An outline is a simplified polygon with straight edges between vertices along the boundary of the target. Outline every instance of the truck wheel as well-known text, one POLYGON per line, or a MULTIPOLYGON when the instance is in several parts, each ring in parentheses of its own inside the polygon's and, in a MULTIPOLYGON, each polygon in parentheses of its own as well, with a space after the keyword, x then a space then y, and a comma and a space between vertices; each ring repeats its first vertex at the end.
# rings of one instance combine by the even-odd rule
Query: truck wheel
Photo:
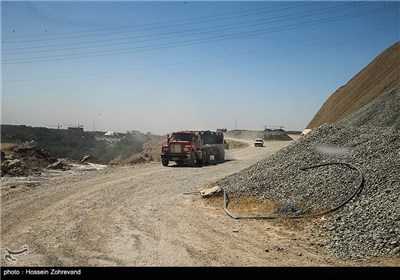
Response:
POLYGON ((206 154, 207 153, 203 151, 201 155, 203 157, 200 159, 196 159, 196 165, 200 167, 204 165, 206 154))
POLYGON ((217 150, 214 155, 214 159, 217 163, 220 159, 219 158, 219 150, 217 150))
POLYGON ((166 159, 162 159, 162 165, 164 166, 168 166, 169 162, 170 161, 166 159))
POLYGON ((190 155, 189 163, 188 161, 189 166, 194 166, 194 165, 196 158, 195 153, 192 151, 190 155))
POLYGON ((215 156, 215 160, 219 163, 221 163, 225 161, 225 151, 223 149, 219 149, 216 154, 215 156))
POLYGON ((223 148, 221 151, 221 156, 220 161, 223 162, 225 161, 225 151, 223 148))
POLYGON ((209 151, 206 151, 205 154, 204 165, 209 165, 210 158, 210 154, 209 151))

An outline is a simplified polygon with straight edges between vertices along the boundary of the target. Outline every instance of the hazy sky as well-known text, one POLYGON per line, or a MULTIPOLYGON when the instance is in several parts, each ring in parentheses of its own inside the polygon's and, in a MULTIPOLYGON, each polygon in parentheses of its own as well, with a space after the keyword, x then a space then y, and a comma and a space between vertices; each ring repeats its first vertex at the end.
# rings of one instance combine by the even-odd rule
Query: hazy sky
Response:
POLYGON ((218 128, 260 130, 266 126, 282 126, 287 130, 303 130, 329 96, 337 89, 346 83, 384 50, 400 39, 400 2, 350 2, 344 1, 332 2, 230 1, 180 2, 92 1, 49 2, 9 2, 1 1, 2 61, 1 124, 23 124, 32 126, 83 125, 85 130, 119 131, 137 130, 161 135, 180 129, 196 130, 205 129, 214 130, 218 128))

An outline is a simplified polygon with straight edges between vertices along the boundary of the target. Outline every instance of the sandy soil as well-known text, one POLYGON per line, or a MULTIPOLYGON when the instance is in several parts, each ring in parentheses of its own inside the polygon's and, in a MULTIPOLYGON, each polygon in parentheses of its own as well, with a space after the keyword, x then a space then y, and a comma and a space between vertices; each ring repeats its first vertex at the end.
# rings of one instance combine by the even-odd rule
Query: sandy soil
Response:
POLYGON ((345 84, 334 92, 325 102, 307 126, 307 129, 315 128, 325 123, 332 123, 341 120, 352 113, 357 111, 363 106, 369 103, 382 94, 392 89, 400 87, 400 61, 398 58, 400 55, 400 42, 397 42, 383 52, 345 84))
MULTIPOLYGON (((326 254, 324 240, 313 233, 313 225, 322 221, 318 218, 311 220, 292 221, 278 220, 233 220, 224 213, 221 197, 203 199, 198 193, 184 194, 199 191, 213 184, 217 180, 251 165, 291 143, 290 141, 268 141, 263 149, 250 146, 227 151, 225 163, 200 167, 176 167, 171 162, 169 167, 163 167, 159 162, 120 167, 110 167, 100 170, 53 173, 35 184, 15 186, 8 192, 10 185, 2 184, 1 215, 1 252, 5 253, 5 249, 20 250, 24 244, 29 246, 28 254, 15 255, 16 262, 8 262, 2 255, 1 266, 203 266, 396 266, 389 260, 378 260, 358 262, 340 260, 326 254)), ((246 211, 257 208, 257 202, 249 198, 242 201, 232 201, 233 211, 246 211)))

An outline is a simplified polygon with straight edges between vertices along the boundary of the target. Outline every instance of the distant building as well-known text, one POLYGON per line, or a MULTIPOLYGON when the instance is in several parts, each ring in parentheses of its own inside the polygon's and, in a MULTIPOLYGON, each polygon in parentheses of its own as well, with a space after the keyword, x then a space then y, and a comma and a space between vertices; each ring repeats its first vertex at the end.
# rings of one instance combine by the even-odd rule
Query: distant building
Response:
POLYGON ((67 130, 72 131, 83 132, 84 131, 83 127, 79 126, 77 127, 68 127, 67 130))

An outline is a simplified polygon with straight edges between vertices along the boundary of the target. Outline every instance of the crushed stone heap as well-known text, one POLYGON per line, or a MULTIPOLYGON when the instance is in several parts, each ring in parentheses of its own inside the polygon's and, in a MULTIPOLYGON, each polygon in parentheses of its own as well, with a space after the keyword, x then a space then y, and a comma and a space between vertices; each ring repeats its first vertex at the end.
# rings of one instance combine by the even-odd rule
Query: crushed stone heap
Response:
POLYGON ((349 168, 338 166, 329 166, 303 171, 299 168, 330 162, 347 162, 360 168, 364 172, 365 183, 361 193, 327 218, 326 222, 321 224, 319 229, 328 240, 327 249, 336 256, 355 259, 376 256, 400 256, 400 129, 400 90, 396 89, 386 93, 339 123, 322 125, 275 154, 240 172, 222 179, 218 184, 230 195, 256 196, 266 202, 272 202, 284 205, 291 205, 293 211, 317 211, 330 209, 344 201, 357 187, 357 172, 349 168))

